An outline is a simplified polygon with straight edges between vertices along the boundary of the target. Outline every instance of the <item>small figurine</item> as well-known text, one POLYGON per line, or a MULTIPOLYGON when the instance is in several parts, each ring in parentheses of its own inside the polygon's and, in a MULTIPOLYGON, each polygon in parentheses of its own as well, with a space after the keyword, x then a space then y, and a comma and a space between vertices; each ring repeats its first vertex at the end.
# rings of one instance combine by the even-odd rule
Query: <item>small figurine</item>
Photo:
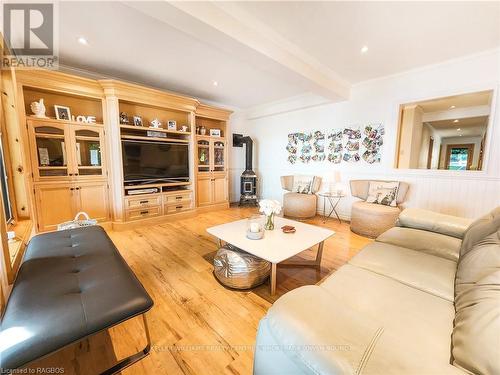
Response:
POLYGON ((42 118, 47 118, 46 114, 45 116, 46 109, 44 103, 44 99, 42 98, 37 102, 32 102, 30 106, 31 110, 33 113, 35 117, 42 118))
POLYGON ((201 126, 200 131, 200 135, 206 135, 206 128, 203 126, 201 126))
POLYGON ((134 126, 143 126, 143 123, 142 118, 143 117, 135 115, 137 116, 133 116, 133 122, 134 126))
POLYGON ((156 117, 155 119, 150 122, 150 127, 155 128, 160 128, 162 124, 156 117))
POLYGON ((124 112, 120 112, 120 124, 129 124, 129 120, 128 115, 124 112))

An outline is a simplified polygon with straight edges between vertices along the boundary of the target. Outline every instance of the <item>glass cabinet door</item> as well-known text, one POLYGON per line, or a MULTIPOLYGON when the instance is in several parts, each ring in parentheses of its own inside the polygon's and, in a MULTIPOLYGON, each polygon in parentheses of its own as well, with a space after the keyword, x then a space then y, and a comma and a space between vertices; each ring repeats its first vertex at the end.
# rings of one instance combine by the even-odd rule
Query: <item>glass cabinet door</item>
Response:
POLYGON ((103 147, 103 132, 101 128, 89 129, 89 126, 72 126, 72 130, 74 142, 75 159, 74 161, 75 165, 74 169, 75 175, 81 177, 88 176, 92 177, 101 176, 104 174, 103 169, 102 151, 103 147))
POLYGON ((218 141, 212 141, 213 153, 214 157, 213 171, 216 172, 224 172, 225 170, 225 143, 224 141, 220 141, 216 140, 218 141))
POLYGON ((39 178, 62 177, 69 176, 68 159, 68 139, 65 133, 65 127, 53 124, 47 125, 42 124, 33 126, 32 131, 35 145, 36 159, 34 171, 39 178))
POLYGON ((206 140, 198 140, 197 143, 197 156, 198 172, 210 172, 211 155, 210 154, 210 142, 206 140))

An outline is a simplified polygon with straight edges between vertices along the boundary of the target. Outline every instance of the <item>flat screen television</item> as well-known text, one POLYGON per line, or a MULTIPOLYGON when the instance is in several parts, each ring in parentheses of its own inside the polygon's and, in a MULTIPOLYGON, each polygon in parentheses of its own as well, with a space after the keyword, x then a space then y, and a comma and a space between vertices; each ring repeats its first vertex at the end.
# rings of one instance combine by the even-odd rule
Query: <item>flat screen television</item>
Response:
POLYGON ((125 182, 130 182, 144 183, 158 181, 167 181, 171 180, 180 181, 187 181, 189 178, 189 166, 188 145, 163 142, 134 141, 130 140, 122 140, 123 169, 125 182))

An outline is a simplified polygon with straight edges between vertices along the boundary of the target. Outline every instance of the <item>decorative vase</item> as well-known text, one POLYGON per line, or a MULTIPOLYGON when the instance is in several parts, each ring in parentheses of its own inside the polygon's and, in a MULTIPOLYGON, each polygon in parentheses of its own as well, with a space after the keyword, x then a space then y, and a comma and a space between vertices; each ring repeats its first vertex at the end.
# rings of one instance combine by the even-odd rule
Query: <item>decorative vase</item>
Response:
POLYGON ((265 230, 274 230, 274 213, 271 214, 266 216, 265 230))

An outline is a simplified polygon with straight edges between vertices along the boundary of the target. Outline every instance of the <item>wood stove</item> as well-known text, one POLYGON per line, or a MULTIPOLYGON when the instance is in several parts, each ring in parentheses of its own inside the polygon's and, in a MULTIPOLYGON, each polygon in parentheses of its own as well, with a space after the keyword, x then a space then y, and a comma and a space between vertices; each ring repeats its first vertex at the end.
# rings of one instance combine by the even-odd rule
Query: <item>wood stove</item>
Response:
POLYGON ((246 167, 240 178, 240 205, 257 205, 257 176, 253 170, 253 140, 248 136, 244 136, 241 134, 233 134, 233 147, 243 147, 244 143, 246 145, 245 162, 246 167))

